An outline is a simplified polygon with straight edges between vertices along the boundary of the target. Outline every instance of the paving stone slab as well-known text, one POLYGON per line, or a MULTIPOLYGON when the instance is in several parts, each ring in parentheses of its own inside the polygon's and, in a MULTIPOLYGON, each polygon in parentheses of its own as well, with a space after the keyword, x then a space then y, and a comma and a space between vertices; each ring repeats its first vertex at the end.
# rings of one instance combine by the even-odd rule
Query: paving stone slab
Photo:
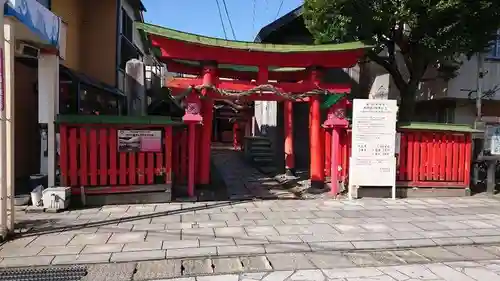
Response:
POLYGON ((187 276, 191 275, 206 274, 210 274, 214 272, 212 266, 212 260, 210 259, 189 259, 187 260, 183 260, 182 263, 183 275, 187 275, 187 276))
POLYGON ((87 264, 106 263, 110 261, 111 254, 107 253, 103 253, 99 254, 90 254, 68 255, 61 255, 57 256, 52 260, 52 264, 55 265, 81 264, 87 264))
POLYGON ((315 252, 311 253, 306 253, 304 254, 315 267, 320 268, 330 268, 352 267, 357 266, 353 262, 344 256, 339 253, 321 252, 315 252))
POLYGON ((266 255, 266 256, 274 270, 286 270, 309 269, 314 269, 315 267, 304 254, 291 253, 287 254, 270 254, 266 255))
POLYGON ((252 257, 240 257, 240 260, 242 264, 245 271, 265 271, 272 270, 272 266, 270 264, 268 260, 265 256, 254 256, 252 257))
POLYGON ((182 273, 182 265, 180 260, 160 260, 158 261, 153 261, 141 262, 137 263, 136 271, 133 277, 133 280, 147 280, 169 278, 180 277, 182 273))
POLYGON ((89 266, 87 270, 87 275, 80 281, 116 281, 131 280, 133 275, 136 268, 136 263, 120 263, 118 264, 105 264, 93 265, 89 266))
POLYGON ((80 246, 58 246, 46 247, 37 255, 74 255, 78 254, 82 251, 84 247, 83 245, 78 245, 80 246))
POLYGON ((217 248, 215 247, 201 247, 197 248, 192 248, 172 249, 168 249, 166 254, 167 258, 174 258, 195 257, 216 256, 217 254, 217 248))
POLYGON ((350 260, 355 264, 359 266, 380 266, 385 265, 370 254, 372 253, 370 252, 347 252, 349 253, 344 253, 344 256, 348 258, 350 260))
POLYGON ((54 256, 36 256, 34 257, 24 257, 4 258, 4 259, 0 261, 0 267, 20 267, 41 266, 45 266, 50 265, 52 261, 54 258, 54 256))
POLYGON ((411 250, 397 250, 395 251, 391 251, 392 253, 401 259, 406 263, 410 264, 417 263, 422 263, 429 262, 429 259, 426 258, 418 254, 411 250))
POLYGON ((239 258, 216 258, 211 260, 214 267, 214 272, 217 273, 236 273, 243 272, 244 269, 242 263, 239 258))
POLYGON ((227 255, 245 255, 262 254, 266 253, 266 252, 263 246, 259 245, 240 245, 236 246, 223 246, 217 247, 217 254, 222 256, 227 255))
POLYGON ((113 253, 112 252, 110 261, 113 262, 123 262, 138 261, 153 260, 164 259, 165 257, 165 250, 155 250, 153 251, 135 251, 125 252, 113 253))
POLYGON ((452 261, 463 260, 463 257, 457 254, 440 247, 422 247, 424 248, 419 248, 412 250, 416 253, 432 261, 452 261))
POLYGON ((86 245, 83 249, 81 253, 85 254, 102 253, 106 253, 121 252, 124 246, 124 244, 104 244, 100 245, 86 245))
POLYGON ((12 257, 24 257, 35 256, 43 250, 45 248, 42 246, 29 246, 31 247, 20 248, 10 247, 0 250, 0 257, 5 257, 3 258, 12 257))
POLYGON ((397 265, 405 263, 405 261, 398 256, 393 253, 394 252, 388 251, 378 251, 370 253, 372 257, 383 265, 387 266, 390 265, 397 265))
POLYGON ((443 248, 457 254, 469 260, 491 260, 496 259, 499 257, 492 253, 478 247, 472 246, 448 246, 443 248))

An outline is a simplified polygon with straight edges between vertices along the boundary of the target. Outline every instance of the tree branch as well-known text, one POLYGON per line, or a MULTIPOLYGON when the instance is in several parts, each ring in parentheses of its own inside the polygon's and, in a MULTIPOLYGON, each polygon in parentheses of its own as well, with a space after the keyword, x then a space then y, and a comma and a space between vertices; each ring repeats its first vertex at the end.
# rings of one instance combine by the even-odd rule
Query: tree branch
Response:
POLYGON ((400 92, 401 92, 405 91, 408 85, 408 83, 406 82, 401 74, 397 68, 397 66, 391 64, 386 60, 382 58, 377 54, 372 51, 368 51, 368 52, 367 56, 373 61, 383 67, 392 77, 396 86, 397 86, 400 92))

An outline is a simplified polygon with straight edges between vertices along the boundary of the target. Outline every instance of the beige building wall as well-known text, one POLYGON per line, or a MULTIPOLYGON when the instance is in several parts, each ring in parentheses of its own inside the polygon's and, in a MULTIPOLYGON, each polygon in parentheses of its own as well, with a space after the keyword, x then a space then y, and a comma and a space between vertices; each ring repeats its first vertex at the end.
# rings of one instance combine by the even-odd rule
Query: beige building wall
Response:
POLYGON ((67 43, 66 60, 63 62, 65 66, 75 70, 80 71, 95 79, 106 83, 113 86, 115 85, 116 71, 116 53, 117 21, 116 10, 117 0, 52 0, 52 11, 59 16, 68 24, 67 35, 67 43))
POLYGON ((117 0, 85 0, 82 4, 83 23, 81 30, 81 46, 80 50, 81 66, 82 71, 91 77, 114 86, 116 81, 116 69, 117 25, 117 15, 116 10, 117 0))
POLYGON ((63 63, 66 67, 79 71, 81 70, 80 58, 81 40, 81 30, 83 22, 82 4, 85 1, 79 0, 51 0, 52 10, 56 15, 60 16, 67 25, 66 50, 66 57, 63 63))

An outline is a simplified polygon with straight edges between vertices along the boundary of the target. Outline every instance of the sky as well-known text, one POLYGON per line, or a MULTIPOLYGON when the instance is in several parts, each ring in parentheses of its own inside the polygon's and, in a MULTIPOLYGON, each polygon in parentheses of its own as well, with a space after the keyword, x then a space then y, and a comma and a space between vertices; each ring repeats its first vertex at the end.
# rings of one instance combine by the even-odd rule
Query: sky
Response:
MULTIPOLYGON (((223 4, 223 0, 142 0, 147 10, 145 17, 146 22, 182 31, 192 33, 214 37, 225 38, 217 6, 217 1, 219 2, 228 39, 234 39, 229 24, 228 17, 226 16, 223 4)), ((235 35, 237 40, 244 41, 253 41, 260 29, 285 14, 302 4, 303 0, 225 0, 229 16, 232 22, 235 35), (254 14, 254 2, 255 4, 255 17, 254 14)))

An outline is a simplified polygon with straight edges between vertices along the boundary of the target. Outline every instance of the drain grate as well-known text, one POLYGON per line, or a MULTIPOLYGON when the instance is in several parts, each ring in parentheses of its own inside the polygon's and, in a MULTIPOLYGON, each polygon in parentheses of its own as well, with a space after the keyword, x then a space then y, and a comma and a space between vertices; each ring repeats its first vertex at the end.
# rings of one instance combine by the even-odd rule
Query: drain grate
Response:
POLYGON ((87 273, 87 268, 80 266, 73 266, 75 267, 33 268, 27 268, 5 269, 0 269, 0 280, 3 281, 78 281, 82 279, 87 273))

